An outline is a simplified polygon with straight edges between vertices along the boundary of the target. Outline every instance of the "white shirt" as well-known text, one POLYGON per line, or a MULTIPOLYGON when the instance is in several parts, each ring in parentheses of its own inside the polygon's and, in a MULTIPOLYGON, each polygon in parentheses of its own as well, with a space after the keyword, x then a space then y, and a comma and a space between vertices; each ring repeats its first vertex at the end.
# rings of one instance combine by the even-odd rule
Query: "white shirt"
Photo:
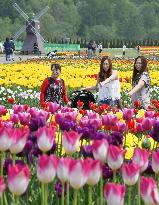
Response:
POLYGON ((0 41, 0 52, 4 53, 3 52, 3 45, 0 41))
POLYGON ((126 46, 124 44, 123 46, 123 51, 127 50, 126 49, 126 46))
POLYGON ((99 47, 97 48, 102 50, 103 48, 102 49, 102 44, 100 44, 97 46, 99 47))
POLYGON ((98 85, 99 93, 98 98, 98 102, 101 101, 108 99, 112 99, 113 101, 119 99, 120 99, 120 84, 119 79, 117 79, 105 84, 102 86, 98 85))

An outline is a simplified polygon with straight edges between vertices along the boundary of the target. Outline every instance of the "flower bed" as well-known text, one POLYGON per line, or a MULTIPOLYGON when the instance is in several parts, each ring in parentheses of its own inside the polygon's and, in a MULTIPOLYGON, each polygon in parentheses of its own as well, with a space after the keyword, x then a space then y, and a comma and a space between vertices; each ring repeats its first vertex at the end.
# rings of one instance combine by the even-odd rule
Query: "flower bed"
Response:
MULTIPOLYGON (((94 204, 104 205, 106 200, 108 205, 125 204, 155 204, 159 203, 158 185, 159 161, 158 143, 159 141, 159 119, 158 80, 156 76, 158 72, 158 62, 149 61, 150 73, 153 87, 151 88, 152 98, 152 105, 147 112, 140 108, 140 102, 136 101, 133 108, 129 108, 130 102, 125 93, 131 86, 132 61, 113 61, 114 67, 119 70, 121 84, 122 88, 123 104, 125 107, 122 111, 107 105, 98 106, 90 102, 90 111, 84 110, 82 102, 78 102, 78 108, 76 109, 65 107, 60 108, 58 104, 52 103, 46 103, 42 109, 37 109, 39 106, 39 88, 44 78, 50 74, 50 65, 51 61, 38 61, 36 62, 27 62, 20 64, 4 65, 0 65, 0 76, 1 80, 0 91, 0 151, 1 155, 0 184, 0 196, 1 204, 6 205, 14 204, 35 205, 39 204, 44 205, 56 204, 67 205, 81 205, 85 204, 90 205, 94 204)), ((62 76, 65 80, 70 93, 75 89, 88 85, 93 85, 96 81, 96 77, 99 67, 99 60, 63 60, 57 62, 62 64, 62 76)))

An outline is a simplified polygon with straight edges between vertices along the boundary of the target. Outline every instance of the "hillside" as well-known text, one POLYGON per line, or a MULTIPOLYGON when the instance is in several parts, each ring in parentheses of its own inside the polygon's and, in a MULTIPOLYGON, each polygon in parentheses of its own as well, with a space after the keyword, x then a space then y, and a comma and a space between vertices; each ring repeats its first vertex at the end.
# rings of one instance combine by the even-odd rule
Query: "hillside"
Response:
MULTIPOLYGON (((159 2, 154 0, 119 0, 62 0, 20 0, 16 2, 27 14, 31 18, 44 8, 47 4, 49 8, 48 12, 40 18, 41 24, 41 32, 45 39, 50 40, 68 38, 75 39, 79 37, 96 40, 105 39, 109 40, 112 39, 128 39, 135 40, 152 39, 154 40, 159 38, 159 2)), ((1 1, 0 12, 0 27, 2 32, 0 32, 0 39, 3 40, 7 36, 13 36, 25 23, 24 19, 17 12, 13 6, 13 1, 9 0, 1 1)))

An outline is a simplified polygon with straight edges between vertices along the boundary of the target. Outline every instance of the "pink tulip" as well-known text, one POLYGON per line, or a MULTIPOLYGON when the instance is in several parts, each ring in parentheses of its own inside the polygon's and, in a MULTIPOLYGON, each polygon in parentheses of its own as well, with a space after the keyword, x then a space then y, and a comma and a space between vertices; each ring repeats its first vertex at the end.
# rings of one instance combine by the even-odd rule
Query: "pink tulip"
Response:
POLYGON ((1 123, 2 127, 4 127, 8 129, 9 128, 10 129, 14 127, 14 123, 10 121, 2 121, 1 123))
POLYGON ((120 168, 123 163, 126 151, 127 150, 122 150, 118 147, 113 145, 110 145, 109 147, 107 159, 108 166, 113 170, 116 170, 120 168))
POLYGON ((31 116, 32 118, 33 116, 33 118, 38 116, 39 114, 39 110, 36 108, 35 107, 31 107, 29 111, 29 112, 31 116))
POLYGON ((104 188, 104 195, 107 202, 107 205, 123 205, 124 203, 124 198, 126 189, 125 185, 123 185, 112 183, 107 183, 104 188))
POLYGON ((157 174, 159 174, 159 150, 157 150, 157 151, 152 153, 152 167, 153 171, 157 174))
POLYGON ((133 110, 133 109, 124 108, 122 111, 123 111, 123 119, 127 121, 132 119, 134 111, 133 110))
POLYGON ((85 161, 80 159, 76 160, 72 159, 70 163, 69 170, 69 174, 70 184, 74 189, 78 189, 82 187, 83 187, 87 180, 90 168, 90 165, 85 161))
POLYGON ((6 151, 11 146, 12 142, 12 129, 10 128, 0 127, 0 151, 6 151))
POLYGON ((19 120, 19 118, 18 114, 12 114, 10 115, 10 119, 13 123, 17 124, 19 120))
POLYGON ((48 104, 48 111, 52 113, 53 114, 58 111, 58 110, 60 107, 60 105, 56 103, 50 102, 48 104))
POLYGON ((139 133, 139 132, 143 132, 143 128, 141 123, 136 122, 136 126, 135 131, 139 133))
POLYGON ((141 196, 143 200, 146 205, 155 205, 159 204, 159 195, 157 185, 155 180, 151 177, 147 178, 143 176, 141 178, 141 184, 140 182, 141 190, 141 196))
POLYGON ((108 115, 102 115, 102 121, 103 125, 108 126, 112 126, 116 125, 116 124, 118 121, 118 119, 116 115, 110 114, 106 114, 108 115))
POLYGON ((69 181, 69 169, 70 163, 72 159, 70 158, 60 158, 58 162, 57 171, 57 177, 59 178, 61 182, 65 182, 69 181))
POLYGON ((95 159, 100 161, 104 163, 106 162, 107 158, 108 149, 109 145, 106 139, 101 139, 103 140, 94 140, 92 146, 93 155, 95 159))
POLYGON ((99 181, 102 175, 102 169, 100 161, 91 159, 92 158, 88 158, 84 161, 86 161, 86 163, 90 164, 90 168, 87 181, 86 183, 89 185, 96 185, 99 181))
POLYGON ((29 131, 27 128, 17 129, 19 128, 14 128, 12 132, 13 141, 9 149, 10 149, 11 153, 16 153, 14 154, 20 153, 23 149, 26 143, 28 137, 29 131))
POLYGON ((24 105, 13 105, 14 114, 17 114, 21 112, 24 112, 24 105))
POLYGON ((0 175, 0 197, 2 197, 2 195, 6 188, 6 184, 5 184, 3 179, 0 175))
POLYGON ((0 116, 1 116, 6 108, 4 107, 6 106, 0 105, 0 116))
POLYGON ((84 127, 88 127, 89 125, 89 120, 88 116, 84 116, 86 117, 81 117, 79 120, 79 126, 83 128, 84 127))
POLYGON ((95 118, 89 119, 88 116, 86 116, 82 118, 79 120, 79 123, 80 127, 90 127, 90 126, 94 128, 96 130, 97 130, 101 129, 102 125, 102 123, 100 119, 99 118, 95 118))
POLYGON ((47 127, 40 127, 37 132, 37 142, 38 146, 41 151, 45 152, 49 151, 52 147, 55 139, 55 128, 47 127))
POLYGON ((28 186, 29 182, 30 172, 28 165, 22 166, 18 164, 16 165, 9 165, 8 172, 8 185, 9 189, 14 195, 18 195, 18 196, 23 194, 26 190, 28 186))
POLYGON ((61 109, 61 113, 70 112, 74 112, 74 109, 70 107, 62 106, 61 105, 60 111, 61 109))
POLYGON ((96 115, 98 114, 94 112, 90 112, 88 111, 86 115, 88 118, 89 119, 95 119, 99 116, 96 115))
POLYGON ((118 121, 115 125, 115 131, 117 131, 123 133, 126 129, 126 124, 122 122, 118 121))
POLYGON ((155 111, 145 111, 144 116, 145 114, 145 117, 153 118, 155 115, 155 111))
POLYGON ((142 172, 146 170, 148 166, 149 158, 148 160, 149 156, 149 152, 145 149, 141 149, 137 147, 136 147, 134 151, 133 157, 132 160, 133 163, 139 165, 140 167, 140 172, 142 172))
POLYGON ((138 165, 131 163, 129 164, 123 164, 122 167, 122 177, 124 181, 124 183, 128 185, 132 185, 136 184, 137 181, 140 173, 140 167, 138 165))
POLYGON ((62 113, 57 113, 53 114, 55 115, 55 120, 59 125, 59 123, 61 120, 62 119, 66 119, 67 121, 71 121, 76 122, 76 120, 78 113, 76 112, 66 112, 62 113))
POLYGON ((76 152, 77 148, 78 148, 79 142, 81 136, 82 135, 77 133, 79 132, 71 131, 64 131, 63 136, 62 144, 66 153, 69 154, 74 154, 72 153, 76 152))
POLYGON ((40 181, 44 183, 48 183, 52 182, 56 175, 57 164, 58 162, 56 157, 52 155, 49 156, 44 154, 45 155, 39 156, 38 161, 37 172, 37 176, 39 180, 40 181))
POLYGON ((56 123, 59 124, 62 118, 63 120, 65 116, 65 114, 64 113, 56 113, 54 114, 56 123))
POLYGON ((76 112, 65 112, 64 115, 66 119, 71 121, 76 122, 76 120, 78 113, 76 112))
POLYGON ((50 113, 44 110, 40 110, 39 113, 39 115, 37 116, 41 117, 46 121, 49 119, 50 115, 50 113))
POLYGON ((94 119, 89 119, 89 125, 93 126, 91 125, 93 125, 94 129, 97 130, 101 129, 102 125, 102 123, 100 119, 98 118, 94 119))
POLYGON ((18 113, 19 119, 21 124, 24 125, 28 125, 30 121, 31 115, 30 117, 30 113, 26 113, 24 112, 22 113, 18 113))

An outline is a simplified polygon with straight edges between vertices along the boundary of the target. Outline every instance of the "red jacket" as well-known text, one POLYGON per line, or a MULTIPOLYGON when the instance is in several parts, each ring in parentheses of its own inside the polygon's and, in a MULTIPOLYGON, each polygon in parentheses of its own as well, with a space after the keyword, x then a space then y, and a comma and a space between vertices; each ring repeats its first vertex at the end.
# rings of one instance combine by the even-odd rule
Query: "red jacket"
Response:
MULTIPOLYGON (((41 87, 40 100, 41 107, 42 105, 45 101, 45 98, 47 90, 49 85, 49 81, 47 77, 43 82, 41 87)), ((64 81, 63 80, 62 88, 62 92, 63 90, 62 94, 63 92, 62 99, 66 104, 70 101, 69 100, 67 96, 66 89, 64 81)), ((57 86, 60 82, 60 80, 55 80, 55 84, 56 82, 57 86)))

